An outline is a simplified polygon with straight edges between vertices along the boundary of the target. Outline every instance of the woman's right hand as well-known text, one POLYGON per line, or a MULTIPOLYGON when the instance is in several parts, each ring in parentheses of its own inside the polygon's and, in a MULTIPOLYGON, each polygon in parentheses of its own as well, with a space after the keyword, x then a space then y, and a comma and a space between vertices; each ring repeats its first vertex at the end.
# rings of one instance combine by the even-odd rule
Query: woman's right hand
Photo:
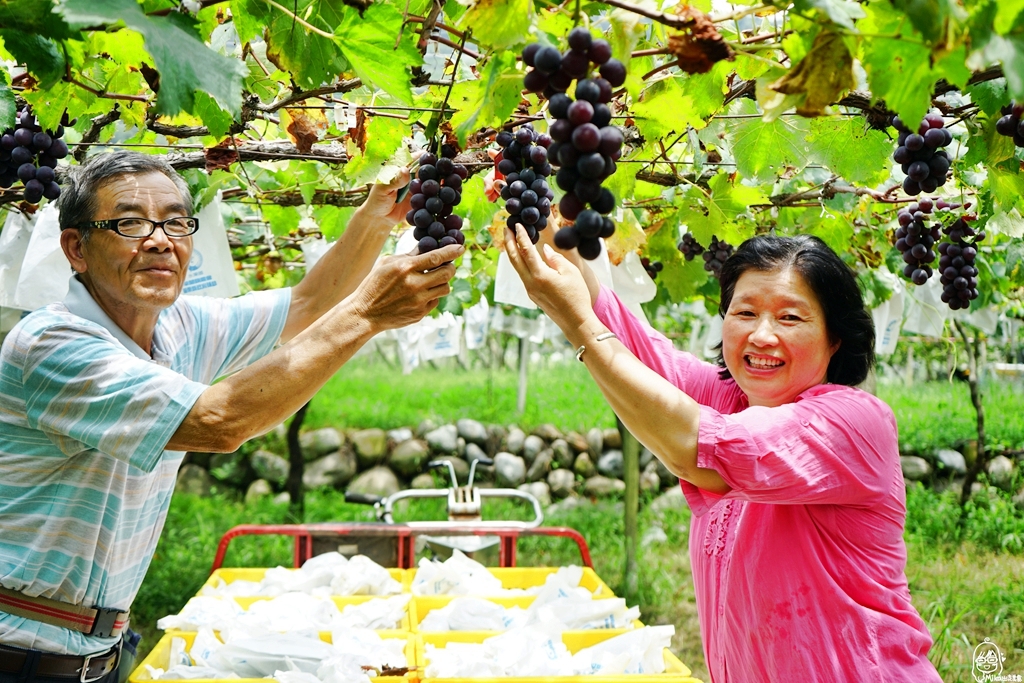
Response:
POLYGON ((565 258, 578 268, 583 276, 588 288, 592 305, 596 304, 600 289, 600 284, 593 270, 589 265, 586 260, 581 257, 576 249, 563 250, 558 248, 554 241, 554 234, 556 230, 551 229, 539 231, 540 239, 539 244, 545 244, 565 258))

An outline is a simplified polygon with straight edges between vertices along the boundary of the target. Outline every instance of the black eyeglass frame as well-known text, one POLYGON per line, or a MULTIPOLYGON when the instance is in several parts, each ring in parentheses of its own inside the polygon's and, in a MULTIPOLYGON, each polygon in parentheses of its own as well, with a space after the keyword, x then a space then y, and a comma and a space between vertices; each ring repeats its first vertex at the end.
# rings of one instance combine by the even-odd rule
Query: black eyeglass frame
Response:
POLYGON ((165 234, 170 238, 186 237, 195 234, 199 228, 199 219, 194 216, 175 216, 161 222, 139 217, 126 217, 102 220, 79 224, 72 227, 91 229, 101 229, 110 230, 123 237, 131 239, 144 239, 153 235, 158 227, 164 230, 165 234), (142 235, 127 235, 121 232, 117 226, 123 221, 143 221, 151 224, 152 228, 148 234, 142 235), (193 221, 194 226, 191 232, 184 234, 169 234, 164 225, 169 222, 182 219, 193 221))

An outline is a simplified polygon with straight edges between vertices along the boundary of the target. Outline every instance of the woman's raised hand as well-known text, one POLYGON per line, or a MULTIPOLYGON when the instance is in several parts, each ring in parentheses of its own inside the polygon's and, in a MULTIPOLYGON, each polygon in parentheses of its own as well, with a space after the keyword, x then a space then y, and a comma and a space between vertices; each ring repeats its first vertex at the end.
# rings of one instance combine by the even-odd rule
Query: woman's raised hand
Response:
POLYGON ((507 228, 504 249, 510 261, 522 280, 531 299, 565 332, 579 328, 589 316, 593 316, 592 299, 586 280, 578 267, 546 244, 539 245, 542 256, 530 241, 524 230, 511 231, 507 228))

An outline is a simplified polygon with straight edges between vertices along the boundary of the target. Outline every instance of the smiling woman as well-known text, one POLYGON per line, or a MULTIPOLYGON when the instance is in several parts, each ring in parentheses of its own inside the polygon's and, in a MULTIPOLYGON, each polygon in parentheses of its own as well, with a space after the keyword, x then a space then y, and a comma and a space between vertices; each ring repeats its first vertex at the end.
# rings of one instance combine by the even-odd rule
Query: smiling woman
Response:
POLYGON ((889 406, 853 386, 864 380, 873 360, 873 329, 852 273, 824 243, 814 237, 756 237, 744 243, 722 268, 723 343, 718 367, 676 350, 666 338, 635 318, 610 290, 601 288, 587 265, 571 252, 572 263, 544 244, 544 259, 521 234, 506 236, 506 251, 534 301, 561 327, 625 426, 678 476, 692 512, 689 548, 705 656, 713 681, 850 680, 941 680, 926 656, 933 640, 911 603, 905 574, 906 550, 902 536, 906 509, 895 422, 889 406))

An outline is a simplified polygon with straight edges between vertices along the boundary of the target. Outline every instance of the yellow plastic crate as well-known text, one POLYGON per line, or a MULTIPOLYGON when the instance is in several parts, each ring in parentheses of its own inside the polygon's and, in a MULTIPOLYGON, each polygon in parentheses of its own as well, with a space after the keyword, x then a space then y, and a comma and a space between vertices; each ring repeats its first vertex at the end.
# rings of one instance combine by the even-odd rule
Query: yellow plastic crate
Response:
MULTIPOLYGON (((507 677, 487 679, 483 678, 426 678, 425 671, 429 661, 424 647, 428 644, 441 648, 451 642, 480 643, 496 634, 486 632, 465 632, 432 633, 420 633, 415 635, 417 652, 416 660, 419 664, 423 683, 585 683, 589 682, 612 683, 702 683, 697 679, 692 678, 690 669, 668 650, 664 650, 666 670, 663 674, 635 674, 544 677, 507 677)), ((569 631, 563 632, 562 641, 572 654, 626 632, 620 629, 569 631)))
MULTIPOLYGON (((197 595, 201 594, 203 589, 208 587, 212 588, 219 586, 221 582, 229 584, 240 580, 261 582, 269 568, 219 568, 213 572, 200 589, 197 595)), ((406 570, 398 569, 388 569, 389 575, 402 585, 402 593, 408 593, 411 577, 406 570)), ((387 597, 385 596, 370 596, 374 597, 387 597)))
MULTIPOLYGON (((489 571, 501 581, 503 589, 524 589, 544 585, 548 576, 558 571, 561 567, 488 567, 489 571)), ((580 585, 593 593, 597 598, 615 597, 614 593, 592 568, 584 567, 580 585)), ((417 569, 409 569, 404 580, 405 591, 410 589, 417 569)), ((450 600, 460 596, 447 595, 443 596, 431 596, 450 600)), ((504 596, 478 596, 482 597, 506 597, 504 596)))
MULTIPOLYGON (((420 632, 419 627, 426 615, 433 610, 444 608, 456 598, 465 596, 415 596, 410 603, 409 612, 411 623, 411 631, 420 632)), ((505 607, 518 607, 526 609, 534 602, 536 596, 519 596, 505 597, 504 596, 481 598, 505 607)), ((641 628, 644 624, 639 620, 634 620, 634 628, 641 628)), ((496 631, 490 635, 496 635, 496 631)))
MULTIPOLYGON (((171 640, 176 637, 184 638, 186 645, 186 650, 190 649, 196 635, 192 632, 167 631, 146 658, 142 661, 129 677, 129 683, 140 683, 153 680, 146 667, 160 668, 166 671, 169 667, 171 640)), ((405 631, 376 631, 384 639, 406 639, 405 652, 409 671, 403 676, 380 676, 372 679, 381 683, 408 683, 419 678, 419 672, 417 666, 417 646, 413 636, 405 631)), ((250 679, 230 679, 235 683, 267 683, 268 679, 264 678, 250 679)), ((189 679, 190 683, 221 683, 223 679, 189 679)), ((326 632, 319 634, 322 641, 331 642, 331 633, 326 632)))

